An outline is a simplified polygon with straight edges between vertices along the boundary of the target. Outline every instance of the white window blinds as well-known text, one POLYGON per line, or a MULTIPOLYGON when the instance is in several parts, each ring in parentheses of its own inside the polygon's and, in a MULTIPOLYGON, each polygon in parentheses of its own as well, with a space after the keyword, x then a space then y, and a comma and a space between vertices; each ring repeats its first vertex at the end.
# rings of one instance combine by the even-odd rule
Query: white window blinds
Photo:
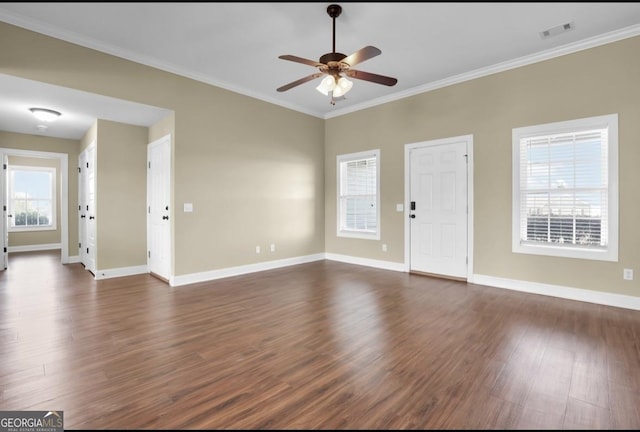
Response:
POLYGON ((378 230, 378 156, 376 152, 365 157, 339 159, 339 232, 343 234, 347 232, 358 233, 368 235, 376 234, 378 230))
POLYGON ((56 172, 55 168, 10 166, 8 168, 9 174, 8 179, 10 227, 10 231, 41 229, 55 229, 56 225, 55 216, 55 182, 56 172))
POLYGON ((558 247, 606 248, 608 244, 608 229, 609 217, 608 150, 609 140, 607 128, 576 132, 537 136, 520 139, 520 243, 525 244, 551 244, 558 247))

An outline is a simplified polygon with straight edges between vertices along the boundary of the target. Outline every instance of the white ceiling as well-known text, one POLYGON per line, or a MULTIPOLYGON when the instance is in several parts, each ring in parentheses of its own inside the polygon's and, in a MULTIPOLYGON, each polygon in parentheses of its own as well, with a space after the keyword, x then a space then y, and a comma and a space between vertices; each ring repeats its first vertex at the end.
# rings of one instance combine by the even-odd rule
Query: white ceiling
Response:
MULTIPOLYGON (((327 98, 315 90, 319 78, 279 94, 275 89, 317 71, 312 66, 278 59, 279 55, 288 54, 312 60, 332 51, 332 20, 325 10, 331 2, 278 3, 120 3, 25 3, 0 3, 0 20, 45 34, 205 82, 322 118, 329 118, 452 83, 640 34, 640 3, 577 3, 573 2, 511 3, 373 3, 365 2, 341 3, 344 11, 336 20, 336 51, 348 55, 370 44, 379 48, 382 54, 358 65, 358 70, 394 77, 399 81, 393 88, 356 79, 346 99, 332 106, 327 98), (543 40, 540 32, 572 22, 574 29, 543 40)), ((81 116, 104 118, 107 104, 102 96, 83 105, 78 93, 50 87, 51 99, 45 100, 49 108, 64 107, 81 116)), ((24 107, 35 102, 26 82, 19 93, 8 89, 16 83, 11 77, 0 77, 0 95, 16 99, 11 103, 24 107)), ((143 123, 162 113, 153 107, 129 106, 143 123)), ((0 116, 6 117, 9 103, 0 103, 0 116)), ((77 127, 69 116, 69 127, 77 127)), ((21 124, 16 117, 12 124, 21 124)))

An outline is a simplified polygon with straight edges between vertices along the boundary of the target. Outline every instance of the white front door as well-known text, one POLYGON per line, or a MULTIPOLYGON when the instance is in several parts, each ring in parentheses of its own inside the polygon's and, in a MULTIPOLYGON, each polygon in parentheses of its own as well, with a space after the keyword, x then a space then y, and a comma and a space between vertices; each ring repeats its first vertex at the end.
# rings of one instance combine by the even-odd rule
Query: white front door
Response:
POLYGON ((410 270, 419 272, 467 279, 467 142, 463 140, 455 142, 439 142, 430 146, 428 142, 423 146, 410 149, 410 200, 409 204, 410 230, 410 270))
POLYGON ((168 135, 148 145, 147 200, 147 222, 148 266, 150 272, 166 280, 170 279, 171 262, 170 213, 170 203, 171 137, 168 135))

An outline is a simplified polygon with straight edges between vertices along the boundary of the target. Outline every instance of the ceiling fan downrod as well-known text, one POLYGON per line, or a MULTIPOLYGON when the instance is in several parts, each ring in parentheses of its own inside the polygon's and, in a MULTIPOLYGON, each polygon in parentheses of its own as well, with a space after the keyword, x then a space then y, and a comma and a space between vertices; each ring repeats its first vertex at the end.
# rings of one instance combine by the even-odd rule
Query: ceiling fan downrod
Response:
POLYGON ((327 7, 327 12, 329 16, 333 19, 333 35, 332 52, 335 53, 336 51, 336 18, 341 15, 342 10, 341 6, 336 4, 332 4, 327 7))
POLYGON ((336 4, 332 4, 327 7, 327 11, 328 15, 332 18, 333 22, 333 28, 332 51, 331 53, 327 53, 320 57, 319 62, 329 66, 329 72, 331 75, 331 70, 334 70, 334 75, 339 72, 338 63, 342 60, 347 57, 345 54, 336 52, 336 18, 340 15, 342 11, 342 7, 336 4))

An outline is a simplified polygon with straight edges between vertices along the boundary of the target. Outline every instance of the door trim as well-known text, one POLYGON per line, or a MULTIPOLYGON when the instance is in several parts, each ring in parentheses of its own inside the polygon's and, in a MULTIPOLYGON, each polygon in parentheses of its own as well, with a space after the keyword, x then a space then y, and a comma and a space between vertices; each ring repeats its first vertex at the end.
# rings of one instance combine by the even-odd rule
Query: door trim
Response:
POLYGON ((38 158, 58 159, 60 164, 60 211, 61 259, 61 263, 65 264, 69 263, 69 257, 68 202, 69 198, 68 175, 68 153, 47 152, 7 148, 0 148, 0 154, 15 156, 38 158))
POLYGON ((467 148, 467 206, 468 210, 467 215, 467 282, 473 283, 473 241, 474 237, 473 228, 474 213, 473 169, 473 135, 463 135, 459 136, 427 141, 405 144, 405 155, 404 170, 405 176, 404 219, 404 268, 406 272, 411 272, 411 251, 410 247, 411 233, 409 219, 410 194, 411 176, 411 162, 410 155, 412 149, 458 143, 462 141, 466 142, 467 148))

